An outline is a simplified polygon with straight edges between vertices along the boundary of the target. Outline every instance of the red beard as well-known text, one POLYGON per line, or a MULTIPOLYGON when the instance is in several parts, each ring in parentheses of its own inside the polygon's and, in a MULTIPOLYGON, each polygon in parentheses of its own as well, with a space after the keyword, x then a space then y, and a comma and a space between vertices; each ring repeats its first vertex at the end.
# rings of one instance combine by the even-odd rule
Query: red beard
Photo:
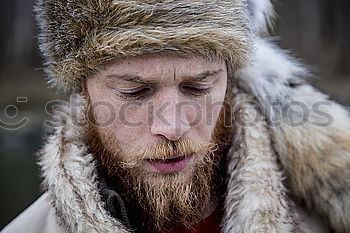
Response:
POLYGON ((141 148, 140 152, 136 154, 131 152, 127 153, 120 149, 112 153, 108 148, 110 148, 109 143, 113 143, 114 149, 117 144, 115 140, 100 133, 96 126, 91 108, 88 108, 87 116, 90 122, 88 130, 88 143, 90 152, 94 154, 98 162, 107 172, 109 180, 121 187, 122 193, 126 198, 127 203, 136 210, 140 210, 141 224, 151 232, 165 232, 181 228, 187 229, 200 220, 214 195, 218 197, 224 192, 225 169, 223 165, 224 161, 224 156, 227 151, 232 133, 231 127, 225 127, 225 123, 231 123, 231 109, 225 100, 220 116, 213 133, 212 142, 206 144, 182 139, 176 142, 164 141, 150 148, 141 148), (155 159, 164 158, 175 152, 181 155, 192 154, 195 161, 192 166, 178 173, 162 174, 144 171, 139 165, 146 159, 155 159))

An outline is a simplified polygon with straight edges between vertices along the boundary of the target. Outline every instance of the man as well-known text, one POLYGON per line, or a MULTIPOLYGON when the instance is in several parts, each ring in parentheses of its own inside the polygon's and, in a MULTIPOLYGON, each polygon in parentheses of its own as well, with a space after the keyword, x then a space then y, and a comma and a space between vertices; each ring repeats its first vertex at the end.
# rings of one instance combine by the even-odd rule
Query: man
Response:
POLYGON ((273 13, 269 0, 175 1, 94 0, 88 1, 47 0, 39 2, 36 11, 41 30, 40 45, 45 58, 49 83, 73 96, 71 103, 56 113, 55 131, 48 139, 38 157, 46 189, 46 193, 2 232, 261 232, 350 232, 350 122, 348 112, 306 83, 304 78, 309 74, 300 64, 265 38, 273 13))

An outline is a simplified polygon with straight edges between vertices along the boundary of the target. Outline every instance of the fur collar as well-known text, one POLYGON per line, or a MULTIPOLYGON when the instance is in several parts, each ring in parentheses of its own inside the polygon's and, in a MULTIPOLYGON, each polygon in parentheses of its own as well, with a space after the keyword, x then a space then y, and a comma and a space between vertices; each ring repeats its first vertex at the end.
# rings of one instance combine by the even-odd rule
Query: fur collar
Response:
MULTIPOLYGON (((227 192, 225 199, 225 211, 222 223, 222 232, 298 232, 298 226, 291 203, 286 195, 286 190, 283 184, 283 175, 279 168, 275 154, 272 148, 269 134, 264 121, 256 125, 248 127, 237 125, 233 146, 227 155, 228 171, 229 178, 227 192)), ((47 188, 51 196, 53 204, 62 223, 71 232, 110 232, 123 233, 129 232, 120 222, 109 215, 99 193, 98 186, 96 165, 93 154, 87 154, 87 149, 84 143, 84 130, 82 126, 84 100, 78 96, 78 102, 64 107, 57 114, 55 133, 49 136, 46 144, 40 154, 40 164, 47 188)), ((243 121, 249 121, 249 117, 254 115, 254 106, 248 104, 249 99, 247 95, 234 89, 235 101, 242 101, 248 103, 241 105, 237 112, 243 121)))
POLYGON ((286 181, 294 197, 305 204, 309 210, 317 212, 326 219, 335 232, 343 233, 350 232, 350 121, 349 112, 342 106, 332 101, 329 97, 307 83, 307 78, 311 76, 305 67, 300 64, 297 60, 268 40, 259 38, 256 42, 256 52, 252 63, 235 75, 240 88, 245 90, 256 98, 269 126, 273 146, 281 163, 286 176, 286 181))
MULTIPOLYGON (((235 74, 238 89, 234 89, 233 103, 240 103, 235 111, 241 119, 248 119, 258 111, 262 120, 253 126, 236 125, 232 146, 227 155, 228 183, 222 227, 222 232, 298 232, 298 216, 294 213, 293 204, 288 198, 284 184, 287 183, 294 197, 306 203, 309 210, 317 212, 328 220, 333 230, 340 233, 349 232, 350 226, 350 152, 350 122, 349 113, 341 106, 329 100, 327 96, 314 89, 304 81, 307 71, 287 54, 263 39, 256 43, 257 51, 252 63, 246 68, 235 74), (321 112, 311 111, 308 123, 293 128, 288 124, 291 119, 284 119, 279 110, 292 101, 298 101, 310 109, 321 103, 321 112), (277 127, 270 127, 277 119, 282 124, 277 127), (332 120, 328 125, 322 124, 325 117, 332 120), (251 100, 257 100, 260 106, 253 105, 251 100), (271 109, 277 102, 278 108, 271 109), (286 181, 282 174, 286 175, 286 181)), ((119 221, 109 216, 98 192, 97 172, 93 154, 88 154, 84 142, 84 130, 80 123, 82 122, 83 100, 78 98, 78 102, 64 107, 57 114, 58 120, 53 133, 48 139, 40 154, 40 164, 47 188, 52 197, 52 203, 64 224, 72 232, 129 232, 119 221)), ((300 109, 292 108, 292 118, 302 115, 300 109)))

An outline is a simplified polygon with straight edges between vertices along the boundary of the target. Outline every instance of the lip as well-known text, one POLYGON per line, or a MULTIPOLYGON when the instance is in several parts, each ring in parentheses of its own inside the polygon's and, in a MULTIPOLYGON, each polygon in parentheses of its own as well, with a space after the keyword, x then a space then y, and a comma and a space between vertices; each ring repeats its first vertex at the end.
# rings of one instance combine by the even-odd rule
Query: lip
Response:
POLYGON ((147 162, 154 168, 157 173, 163 173, 161 174, 170 173, 175 173, 180 171, 184 169, 189 163, 192 156, 182 156, 184 157, 180 157, 172 158, 167 161, 163 161, 159 160, 160 161, 151 160, 147 162))

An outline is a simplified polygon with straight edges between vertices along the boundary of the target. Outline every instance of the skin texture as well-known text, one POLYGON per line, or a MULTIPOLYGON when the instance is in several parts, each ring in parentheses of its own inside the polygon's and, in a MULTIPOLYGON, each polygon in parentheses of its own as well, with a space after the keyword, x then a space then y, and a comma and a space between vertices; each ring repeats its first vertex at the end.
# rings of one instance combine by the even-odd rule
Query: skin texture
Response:
MULTIPOLYGON (((121 62, 109 64, 101 71, 87 81, 87 89, 95 119, 100 132, 104 138, 118 142, 119 149, 110 144, 108 149, 113 153, 120 151, 136 151, 142 147, 151 146, 163 140, 176 142, 181 139, 187 139, 207 143, 212 140, 212 136, 225 96, 227 77, 225 63, 220 60, 209 61, 201 57, 184 58, 169 56, 149 56, 125 59, 121 62), (127 81, 118 76, 137 76, 147 84, 138 83, 139 80, 127 81), (203 74, 212 74, 201 80, 194 80, 193 77, 204 77, 203 74), (135 97, 130 93, 137 93, 142 95, 135 97)), ((146 162, 145 169, 151 169, 146 162)))
POLYGON ((226 145, 222 142, 223 136, 229 135, 223 126, 226 103, 227 76, 225 63, 220 60, 209 60, 198 57, 187 58, 164 56, 145 56, 123 60, 118 63, 111 63, 87 82, 87 92, 89 99, 88 118, 93 119, 89 132, 89 139, 90 151, 97 156, 98 161, 108 171, 109 177, 117 186, 121 187, 130 205, 140 204, 133 209, 141 208, 143 215, 142 225, 152 232, 162 232, 180 227, 187 228, 206 216, 213 210, 213 202, 217 192, 220 162, 222 149, 226 145), (151 160, 163 161, 174 157, 186 157, 186 164, 179 171, 160 172, 151 160))

